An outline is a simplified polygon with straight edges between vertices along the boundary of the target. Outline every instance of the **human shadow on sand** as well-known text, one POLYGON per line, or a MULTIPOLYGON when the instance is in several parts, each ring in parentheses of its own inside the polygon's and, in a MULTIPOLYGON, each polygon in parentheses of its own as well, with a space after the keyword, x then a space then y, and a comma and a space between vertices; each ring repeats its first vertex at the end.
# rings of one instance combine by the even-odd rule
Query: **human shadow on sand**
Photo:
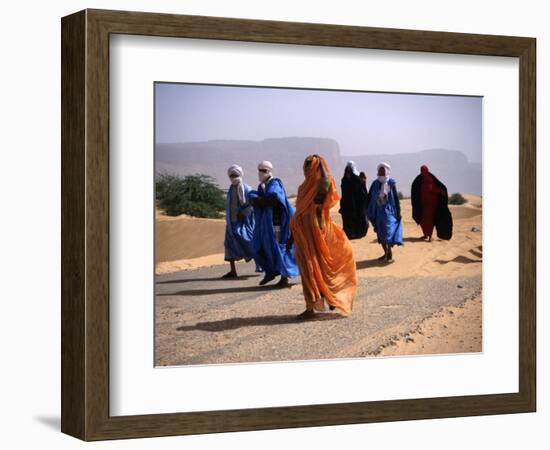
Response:
POLYGON ((235 278, 225 279, 220 277, 205 277, 189 278, 173 280, 157 281, 154 283, 159 284, 173 284, 190 282, 209 281, 224 281, 229 282, 234 281, 247 280, 251 278, 259 277, 261 275, 242 275, 235 278))
POLYGON ((375 258, 376 259, 365 260, 356 262, 356 269, 359 270, 368 268, 373 267, 382 267, 391 264, 386 261, 375 258))
POLYGON ((222 288, 206 289, 192 289, 179 291, 171 293, 157 294, 157 296, 199 296, 204 295, 227 294, 231 294, 274 291, 284 289, 288 289, 296 283, 290 284, 286 287, 280 287, 275 284, 262 286, 257 285, 255 286, 246 286, 222 288))
POLYGON ((208 322, 201 322, 193 325, 177 327, 176 331, 196 331, 196 330, 212 332, 226 331, 238 329, 243 327, 264 326, 295 324, 302 324, 306 322, 310 322, 341 319, 345 317, 337 313, 316 313, 315 318, 304 321, 298 320, 296 315, 272 315, 248 317, 240 317, 208 322))
MULTIPOLYGON (((431 241, 427 241, 425 238, 419 237, 407 237, 403 238, 404 243, 405 242, 423 242, 428 243, 431 241)), ((434 239, 432 239, 432 242, 436 240, 434 239)))

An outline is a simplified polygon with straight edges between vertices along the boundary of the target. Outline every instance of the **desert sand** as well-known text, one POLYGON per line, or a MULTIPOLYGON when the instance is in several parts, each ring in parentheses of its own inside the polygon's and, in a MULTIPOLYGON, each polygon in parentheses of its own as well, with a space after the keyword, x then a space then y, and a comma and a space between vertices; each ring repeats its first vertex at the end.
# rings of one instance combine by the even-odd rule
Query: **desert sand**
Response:
POLYGON ((481 298, 478 294, 461 304, 454 306, 447 306, 423 321, 414 329, 392 337, 377 348, 372 354, 378 356, 395 356, 429 354, 445 354, 469 352, 480 352, 482 343, 482 315, 481 298))
MULTIPOLYGON (((402 200, 402 210, 405 245, 394 249, 395 263, 391 265, 391 275, 396 276, 434 276, 445 277, 467 273, 477 273, 479 267, 468 265, 467 261, 480 262, 482 257, 482 241, 481 237, 482 217, 482 201, 480 197, 471 195, 464 195, 468 202, 463 205, 449 205, 454 221, 454 235, 452 241, 441 241, 434 237, 434 241, 430 243, 420 241, 421 231, 412 219, 412 208, 408 199, 402 200)), ((163 274, 188 269, 224 264, 223 251, 223 242, 225 230, 225 220, 196 218, 185 215, 174 217, 168 217, 157 211, 156 224, 156 274, 163 274)), ((356 261, 374 259, 381 254, 380 246, 376 245, 376 237, 371 228, 365 238, 352 241, 356 261), (365 245, 366 241, 374 245, 365 245)), ((381 265, 373 267, 367 272, 360 275, 368 277, 388 274, 388 266, 381 265)), ((338 213, 338 207, 334 207, 332 212, 333 220, 341 226, 341 217, 338 213)))
MULTIPOLYGON (((156 213, 156 325, 155 364, 162 365, 354 357, 392 356, 422 354, 474 352, 482 351, 481 277, 482 259, 482 201, 480 197, 468 195, 466 205, 450 206, 454 221, 454 233, 451 241, 441 241, 436 238, 431 242, 420 241, 422 232, 412 219, 410 200, 402 200, 405 246, 394 248, 394 263, 388 265, 376 261, 382 251, 371 228, 365 238, 352 241, 359 279, 357 299, 352 317, 341 320, 332 320, 341 316, 333 313, 319 316, 319 320, 296 325, 295 315, 303 310, 303 302, 299 280, 293 280, 292 288, 283 290, 257 286, 260 277, 254 273, 252 264, 237 263, 241 280, 220 281, 219 277, 229 268, 223 259, 224 219, 198 219, 187 216, 169 217, 156 213), (317 348, 312 345, 312 340, 324 342, 328 330, 331 334, 331 340, 317 348)), ((333 209, 335 223, 342 224, 337 208, 333 209)))

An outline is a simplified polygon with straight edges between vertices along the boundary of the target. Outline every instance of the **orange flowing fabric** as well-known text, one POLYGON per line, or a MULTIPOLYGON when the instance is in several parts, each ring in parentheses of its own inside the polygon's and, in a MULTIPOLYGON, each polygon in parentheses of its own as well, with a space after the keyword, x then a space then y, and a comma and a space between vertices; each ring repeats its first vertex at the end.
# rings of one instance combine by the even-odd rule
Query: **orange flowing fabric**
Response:
POLYGON ((311 160, 310 165, 305 168, 305 180, 299 188, 296 205, 296 211, 290 223, 291 230, 295 245, 295 253, 300 272, 307 309, 325 310, 325 302, 336 307, 347 315, 351 313, 356 293, 357 285, 356 267, 351 244, 342 229, 332 221, 330 210, 340 199, 334 179, 330 174, 325 160, 317 156, 309 156, 306 161, 311 160), (321 163, 330 182, 323 204, 317 204, 313 201, 318 194, 322 180, 321 163))

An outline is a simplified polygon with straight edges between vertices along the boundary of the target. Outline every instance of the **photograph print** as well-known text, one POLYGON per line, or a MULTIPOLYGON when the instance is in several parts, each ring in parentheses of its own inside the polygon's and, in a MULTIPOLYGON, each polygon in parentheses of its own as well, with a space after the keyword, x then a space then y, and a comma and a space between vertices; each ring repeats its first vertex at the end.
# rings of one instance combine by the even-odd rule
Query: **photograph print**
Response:
POLYGON ((482 117, 483 97, 468 96, 156 82, 155 87, 155 206, 155 312, 155 367, 473 353, 482 352, 482 117))

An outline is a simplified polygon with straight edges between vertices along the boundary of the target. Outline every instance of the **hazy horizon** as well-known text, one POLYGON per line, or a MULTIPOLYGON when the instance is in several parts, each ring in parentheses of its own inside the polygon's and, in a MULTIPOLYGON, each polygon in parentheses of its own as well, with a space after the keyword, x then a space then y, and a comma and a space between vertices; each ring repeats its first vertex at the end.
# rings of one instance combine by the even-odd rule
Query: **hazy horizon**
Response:
POLYGON ((341 154, 349 156, 410 153, 433 149, 446 149, 460 151, 472 162, 482 162, 482 97, 317 90, 164 83, 155 83, 155 144, 165 144, 233 140, 260 141, 273 138, 306 137, 334 139, 339 145, 341 154))

